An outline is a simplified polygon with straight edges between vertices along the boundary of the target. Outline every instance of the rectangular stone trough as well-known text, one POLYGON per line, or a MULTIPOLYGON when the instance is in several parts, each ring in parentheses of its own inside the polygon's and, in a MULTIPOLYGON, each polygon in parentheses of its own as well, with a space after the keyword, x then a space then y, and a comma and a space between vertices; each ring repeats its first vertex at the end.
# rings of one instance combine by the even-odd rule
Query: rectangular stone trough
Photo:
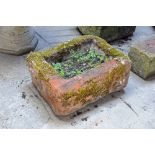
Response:
POLYGON ((131 65, 129 58, 120 51, 114 48, 110 45, 104 40, 98 37, 90 35, 86 35, 74 39, 65 43, 59 45, 46 51, 38 52, 33 52, 28 55, 27 60, 29 69, 32 77, 32 81, 34 85, 37 89, 42 97, 46 100, 53 110, 56 115, 63 116, 70 114, 82 108, 88 104, 94 102, 100 98, 113 92, 118 91, 124 88, 127 84, 130 71, 131 65), (71 61, 70 58, 74 56, 71 55, 71 51, 75 51, 74 58, 80 55, 80 58, 72 62, 71 61), (92 68, 87 65, 89 56, 95 63, 92 68), (67 72, 65 69, 66 62, 71 62, 71 64, 68 68, 70 68, 70 72, 67 72), (82 60, 86 59, 84 63, 78 63, 82 60), (64 66, 63 71, 62 68, 54 68, 57 67, 64 66), (102 59, 99 64, 99 59, 102 59), (77 65, 80 69, 80 72, 77 67, 77 65), (77 73, 75 74, 69 74, 71 73, 77 73))

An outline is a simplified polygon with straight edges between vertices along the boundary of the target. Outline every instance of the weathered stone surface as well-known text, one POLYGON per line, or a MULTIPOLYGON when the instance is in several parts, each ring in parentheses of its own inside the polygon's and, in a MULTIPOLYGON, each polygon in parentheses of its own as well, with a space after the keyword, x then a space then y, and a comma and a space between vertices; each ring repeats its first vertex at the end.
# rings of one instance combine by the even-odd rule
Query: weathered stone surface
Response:
POLYGON ((70 41, 59 45, 46 51, 40 52, 36 52, 30 53, 27 59, 28 64, 30 72, 32 77, 32 81, 34 85, 38 90, 43 97, 49 104, 52 108, 56 115, 64 116, 74 112, 85 106, 90 103, 91 103, 108 94, 123 89, 127 84, 130 71, 131 65, 129 58, 120 51, 114 48, 105 41, 99 37, 88 35, 82 36, 74 39, 70 41), (68 51, 73 49, 92 48, 90 47, 96 48, 99 52, 113 57, 113 59, 98 66, 92 69, 85 71, 78 75, 71 78, 66 79, 62 77, 57 73, 53 67, 48 61, 52 56, 60 56, 64 54, 66 56, 68 51))
POLYGON ((95 35, 100 37, 106 40, 107 41, 112 41, 123 38, 127 37, 132 35, 135 30, 136 27, 134 26, 79 26, 78 29, 83 33, 81 34, 91 35, 95 35))
POLYGON ((20 26, 4 26, 0 27, 0 52, 11 54, 18 55, 23 54, 32 50, 36 47, 38 41, 36 37, 32 27, 20 26))
POLYGON ((139 43, 137 43, 131 46, 129 54, 129 56, 132 62, 132 70, 141 77, 145 79, 146 79, 155 74, 155 38, 151 38, 151 39, 146 40, 139 43))

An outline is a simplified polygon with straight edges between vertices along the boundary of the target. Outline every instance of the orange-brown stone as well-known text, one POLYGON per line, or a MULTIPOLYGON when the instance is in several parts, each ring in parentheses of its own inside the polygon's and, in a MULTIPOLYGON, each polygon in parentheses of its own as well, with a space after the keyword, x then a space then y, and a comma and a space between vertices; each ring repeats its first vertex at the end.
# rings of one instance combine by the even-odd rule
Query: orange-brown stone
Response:
MULTIPOLYGON (((63 116, 67 115, 74 112, 106 95, 113 92, 118 91, 124 88, 127 84, 131 66, 130 61, 127 56, 126 56, 120 51, 114 48, 107 43, 102 39, 98 37, 92 36, 84 36, 73 40, 67 43, 58 46, 53 49, 48 50, 47 55, 46 52, 35 53, 31 53, 28 57, 28 64, 34 86, 35 86, 43 97, 49 104, 52 108, 56 115, 63 116), (71 78, 66 78, 68 79, 62 77, 57 73, 49 71, 44 72, 43 67, 36 65, 44 64, 44 69, 49 64, 46 60, 54 54, 52 53, 63 52, 61 51, 67 52, 68 48, 69 47, 73 48, 77 47, 77 44, 80 49, 87 40, 90 45, 94 44, 94 47, 107 54, 113 56, 113 59, 98 66, 92 69, 85 71, 78 75, 71 78), (63 50, 67 48, 67 50, 63 50)), ((51 70, 53 69, 51 65, 51 70)))

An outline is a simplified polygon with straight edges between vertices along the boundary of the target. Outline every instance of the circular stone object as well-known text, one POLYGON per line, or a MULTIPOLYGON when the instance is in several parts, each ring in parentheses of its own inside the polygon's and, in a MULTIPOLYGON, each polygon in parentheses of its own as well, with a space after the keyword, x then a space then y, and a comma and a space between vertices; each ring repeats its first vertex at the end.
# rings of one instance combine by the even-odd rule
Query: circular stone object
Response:
POLYGON ((20 55, 31 51, 34 50, 38 42, 38 41, 35 35, 35 32, 32 27, 24 26, 1 26, 0 29, 0 52, 5 53, 16 55, 20 55))

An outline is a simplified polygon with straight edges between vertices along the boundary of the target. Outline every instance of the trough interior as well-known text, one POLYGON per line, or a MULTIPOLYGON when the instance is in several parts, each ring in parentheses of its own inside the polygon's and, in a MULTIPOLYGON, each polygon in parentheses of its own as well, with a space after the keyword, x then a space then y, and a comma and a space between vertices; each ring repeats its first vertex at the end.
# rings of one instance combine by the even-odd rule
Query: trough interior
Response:
POLYGON ((87 40, 87 41, 80 44, 78 44, 71 48, 69 46, 67 49, 59 51, 51 56, 52 57, 47 58, 46 61, 51 64, 60 75, 65 78, 71 78, 75 76, 80 74, 85 71, 93 68, 100 64, 110 60, 112 59, 112 57, 107 55, 100 49, 95 41, 96 40, 87 40))

